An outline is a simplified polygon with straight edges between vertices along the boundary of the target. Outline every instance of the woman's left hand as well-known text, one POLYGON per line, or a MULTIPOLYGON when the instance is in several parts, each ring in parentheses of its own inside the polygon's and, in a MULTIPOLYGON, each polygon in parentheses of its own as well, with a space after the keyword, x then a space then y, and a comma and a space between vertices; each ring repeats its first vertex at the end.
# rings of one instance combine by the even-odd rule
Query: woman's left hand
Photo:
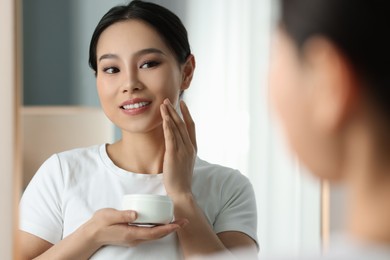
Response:
POLYGON ((180 195, 192 193, 191 187, 193 170, 196 157, 197 150, 195 130, 195 126, 188 109, 184 101, 180 101, 180 108, 182 112, 184 121, 180 117, 169 100, 166 98, 160 108, 163 121, 163 128, 165 140, 165 152, 163 165, 164 183, 168 196, 174 197, 180 195))

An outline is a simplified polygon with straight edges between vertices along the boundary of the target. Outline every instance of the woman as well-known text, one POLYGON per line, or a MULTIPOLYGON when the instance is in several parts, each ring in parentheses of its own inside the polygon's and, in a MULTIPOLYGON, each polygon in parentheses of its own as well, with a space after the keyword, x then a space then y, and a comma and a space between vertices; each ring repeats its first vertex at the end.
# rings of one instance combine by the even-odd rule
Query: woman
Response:
POLYGON ((228 250, 239 247, 251 247, 253 254, 257 254, 256 241, 256 209, 253 190, 248 180, 237 171, 205 162, 196 157, 196 141, 194 124, 184 102, 179 102, 180 96, 190 85, 195 67, 195 61, 189 47, 186 30, 177 16, 161 6, 139 1, 134 1, 125 6, 114 7, 104 16, 95 29, 90 46, 90 65, 96 74, 98 92, 102 107, 108 118, 122 130, 122 138, 114 143, 73 150, 54 155, 43 164, 27 188, 21 201, 21 225, 22 255, 24 259, 38 258, 49 259, 159 259, 174 259, 228 250), (174 203, 174 214, 176 221, 170 224, 150 228, 127 225, 137 219, 137 212, 119 210, 122 196, 131 193, 168 194, 174 203), (177 114, 175 107, 180 107, 184 121, 177 114))
POLYGON ((348 190, 346 237, 343 242, 330 249, 328 257, 340 259, 390 259, 390 161, 388 157, 390 146, 390 80, 388 69, 388 61, 390 57, 390 37, 381 36, 388 30, 390 7, 390 3, 385 1, 341 0, 282 0, 281 5, 281 18, 274 47, 271 74, 271 95, 274 106, 284 129, 291 148, 303 164, 318 178, 335 182, 340 181, 344 182, 348 190))

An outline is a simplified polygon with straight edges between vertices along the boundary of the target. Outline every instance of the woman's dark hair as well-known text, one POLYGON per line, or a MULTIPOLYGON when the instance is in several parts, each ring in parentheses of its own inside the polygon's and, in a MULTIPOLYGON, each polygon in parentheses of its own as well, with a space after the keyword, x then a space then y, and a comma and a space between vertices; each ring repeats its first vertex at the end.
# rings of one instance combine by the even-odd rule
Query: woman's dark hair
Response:
POLYGON ((371 98, 374 104, 380 105, 388 117, 390 113, 390 37, 386 36, 390 23, 390 1, 366 0, 282 0, 281 5, 281 26, 293 40, 299 49, 301 48, 308 39, 314 36, 323 36, 332 42, 346 57, 361 80, 364 94, 371 98))
POLYGON ((139 20, 145 22, 156 30, 170 49, 172 50, 179 64, 185 63, 191 52, 186 29, 179 18, 169 10, 163 7, 153 3, 145 2, 138 0, 134 0, 127 5, 117 6, 110 9, 102 18, 95 29, 91 39, 89 51, 89 65, 97 74, 97 63, 96 50, 98 41, 101 34, 106 28, 115 23, 131 19, 139 20))

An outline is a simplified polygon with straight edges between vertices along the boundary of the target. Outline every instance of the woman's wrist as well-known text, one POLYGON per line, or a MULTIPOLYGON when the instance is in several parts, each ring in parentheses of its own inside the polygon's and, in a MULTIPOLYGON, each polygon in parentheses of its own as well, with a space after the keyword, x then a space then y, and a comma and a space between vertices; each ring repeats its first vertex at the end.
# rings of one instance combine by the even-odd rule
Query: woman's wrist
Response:
POLYGON ((96 251, 101 247, 105 245, 104 244, 99 238, 98 225, 95 224, 91 222, 91 220, 82 225, 76 232, 79 237, 80 235, 85 244, 85 246, 91 250, 96 251))
POLYGON ((170 195, 174 205, 174 214, 176 219, 187 219, 190 223, 177 232, 179 241, 185 258, 204 254, 215 253, 226 249, 213 230, 211 225, 208 221, 202 210, 198 205, 195 196, 190 192, 184 192, 170 195))
POLYGON ((192 204, 195 200, 193 195, 192 192, 188 191, 189 192, 184 192, 174 193, 168 194, 172 201, 175 206, 182 205, 189 205, 189 203, 192 204))
POLYGON ((196 200, 191 192, 187 192, 189 193, 180 193, 172 195, 171 198, 173 202, 174 208, 174 213, 175 219, 185 219, 189 220, 190 223, 192 222, 190 219, 195 216, 199 214, 199 209, 196 200))

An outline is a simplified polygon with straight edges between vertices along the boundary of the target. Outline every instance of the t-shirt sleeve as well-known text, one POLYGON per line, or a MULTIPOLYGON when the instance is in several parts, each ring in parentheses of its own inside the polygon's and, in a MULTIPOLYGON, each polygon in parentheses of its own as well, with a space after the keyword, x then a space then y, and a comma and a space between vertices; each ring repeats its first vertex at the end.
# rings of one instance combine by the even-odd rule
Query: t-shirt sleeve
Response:
POLYGON ((257 232, 257 209, 254 191, 250 181, 238 171, 236 173, 231 175, 226 181, 223 186, 222 193, 221 192, 222 207, 214 223, 214 231, 217 233, 228 231, 238 231, 246 234, 252 238, 258 245, 257 232))
POLYGON ((23 194, 19 205, 20 211, 20 219, 19 226, 20 230, 27 232, 43 239, 53 244, 59 242, 62 238, 63 229, 62 212, 62 204, 61 195, 63 191, 63 179, 59 159, 57 155, 53 155, 44 162, 32 179, 23 194))

